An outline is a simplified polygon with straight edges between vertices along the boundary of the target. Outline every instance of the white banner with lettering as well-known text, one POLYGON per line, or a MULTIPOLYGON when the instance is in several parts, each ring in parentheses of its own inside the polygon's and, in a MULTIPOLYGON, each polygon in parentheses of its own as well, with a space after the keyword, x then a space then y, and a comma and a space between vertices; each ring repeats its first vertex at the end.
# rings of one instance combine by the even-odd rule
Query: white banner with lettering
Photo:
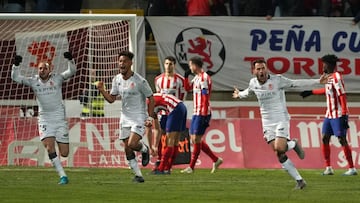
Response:
POLYGON ((242 89, 247 88, 249 80, 252 76, 250 71, 251 61, 257 58, 265 58, 269 69, 272 74, 281 74, 292 79, 309 78, 318 78, 323 72, 320 58, 326 54, 336 54, 340 59, 338 66, 338 71, 343 73, 347 92, 359 92, 358 84, 360 72, 360 26, 351 26, 351 18, 326 18, 318 17, 274 18, 270 21, 255 17, 216 17, 147 17, 153 32, 156 41, 161 67, 165 56, 171 55, 176 57, 178 62, 177 67, 178 72, 182 74, 184 70, 188 68, 187 60, 194 55, 202 56, 205 70, 212 75, 213 89, 219 91, 231 91, 235 85, 242 89))

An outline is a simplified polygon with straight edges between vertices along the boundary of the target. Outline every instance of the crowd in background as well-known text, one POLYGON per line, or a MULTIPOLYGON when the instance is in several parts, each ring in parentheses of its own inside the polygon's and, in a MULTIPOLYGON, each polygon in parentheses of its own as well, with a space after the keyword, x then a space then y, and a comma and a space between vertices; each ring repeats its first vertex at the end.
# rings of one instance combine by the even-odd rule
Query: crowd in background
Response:
POLYGON ((269 20, 274 16, 315 16, 338 17, 353 17, 353 25, 360 21, 360 0, 271 0, 193 0, 149 0, 146 12, 147 16, 208 16, 212 15, 227 16, 263 16, 269 20))
MULTIPOLYGON (((360 0, 149 0, 147 7, 145 12, 147 16, 256 16, 261 17, 262 15, 265 19, 270 20, 275 16, 280 17, 303 16, 314 16, 337 17, 352 17, 351 24, 356 25, 360 20, 360 0)), ((146 39, 152 39, 151 30, 150 26, 147 23, 146 30, 146 39)))
POLYGON ((82 5, 82 0, 0 0, 0 12, 5 13, 21 13, 25 12, 42 13, 80 13, 80 12, 82 5))
MULTIPOLYGON (((315 16, 338 17, 353 17, 352 23, 357 24, 360 20, 360 0, 135 0, 137 5, 144 5, 145 15, 150 16, 263 16, 269 20, 276 16, 315 16)), ((82 0, 0 0, 0 12, 14 12, 53 13, 80 13, 83 2, 82 0)))
MULTIPOLYGON (((274 17, 309 16, 342 17, 352 17, 351 23, 354 25, 360 21, 360 0, 127 0, 129 1, 136 1, 136 5, 143 5, 146 16, 258 16, 270 20, 274 17)), ((43 13, 80 13, 83 2, 82 0, 0 0, 0 12, 7 13, 20 13, 24 12, 43 13)), ((152 33, 150 26, 146 23, 146 38, 149 39, 152 33)))

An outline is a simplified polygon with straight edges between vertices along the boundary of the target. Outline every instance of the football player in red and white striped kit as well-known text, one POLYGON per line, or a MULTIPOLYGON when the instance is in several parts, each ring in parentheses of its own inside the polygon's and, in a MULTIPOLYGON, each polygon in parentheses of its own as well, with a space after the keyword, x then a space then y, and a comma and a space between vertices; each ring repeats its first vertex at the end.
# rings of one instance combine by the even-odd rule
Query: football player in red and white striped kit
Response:
POLYGON ((184 77, 181 75, 175 72, 176 59, 175 58, 171 56, 166 56, 164 62, 164 73, 163 73, 159 75, 155 78, 155 88, 157 93, 168 94, 174 95, 176 97, 181 100, 183 100, 186 92, 184 88, 184 77))
POLYGON ((357 170, 355 169, 352 157, 352 151, 349 145, 346 137, 347 131, 349 127, 348 122, 348 117, 349 111, 348 111, 346 94, 345 90, 344 81, 341 74, 335 70, 336 68, 336 64, 339 60, 338 57, 332 54, 329 54, 322 57, 321 59, 324 65, 324 73, 329 74, 330 76, 328 81, 324 88, 319 89, 309 90, 301 92, 301 96, 304 98, 313 94, 325 94, 327 103, 327 108, 323 124, 322 131, 322 140, 323 144, 321 149, 325 160, 326 168, 322 175, 333 175, 334 171, 331 166, 330 159, 330 141, 331 135, 335 135, 338 139, 343 149, 344 154, 346 159, 348 163, 349 169, 342 175, 357 175, 357 170))
MULTIPOLYGON (((186 93, 184 86, 184 77, 181 75, 175 72, 176 59, 172 56, 167 56, 164 60, 164 72, 159 75, 155 79, 155 88, 157 93, 168 94, 172 95, 181 100, 185 99, 186 93)), ((161 132, 157 132, 160 130, 155 126, 154 130, 154 134, 158 134, 165 135, 166 131, 167 111, 160 111, 158 114, 160 118, 160 128, 161 132)), ((157 156, 158 158, 155 164, 153 171, 157 170, 160 162, 162 155, 162 149, 165 150, 167 146, 163 146, 161 140, 160 141, 157 150, 151 149, 157 156)), ((176 157, 178 153, 177 147, 175 147, 174 153, 172 158, 174 161, 176 157)), ((175 146, 178 146, 178 141, 176 141, 175 146)))
POLYGON ((209 125, 211 117, 211 113, 210 98, 212 83, 210 76, 202 69, 203 61, 199 56, 195 56, 189 59, 189 69, 195 76, 190 83, 188 77, 190 74, 189 70, 185 72, 185 90, 190 91, 192 88, 193 94, 193 102, 194 106, 192 119, 190 128, 190 132, 191 140, 193 144, 193 151, 189 167, 182 170, 181 169, 181 173, 193 173, 195 166, 196 162, 201 151, 205 152, 213 161, 213 167, 210 173, 214 173, 223 162, 223 159, 215 155, 207 144, 202 138, 205 133, 206 129, 209 125))
MULTIPOLYGON (((166 94, 156 93, 153 94, 154 100, 154 113, 156 114, 161 111, 165 111, 167 114, 165 129, 166 133, 166 146, 163 151, 161 155, 160 163, 157 169, 152 171, 153 174, 169 174, 178 151, 178 144, 181 132, 186 131, 187 108, 181 100, 170 94, 166 94)), ((155 141, 152 147, 153 149, 157 150, 160 142, 160 134, 155 134, 155 141)), ((153 121, 158 123, 158 118, 153 121)), ((155 126, 159 126, 159 124, 155 124, 155 126)))

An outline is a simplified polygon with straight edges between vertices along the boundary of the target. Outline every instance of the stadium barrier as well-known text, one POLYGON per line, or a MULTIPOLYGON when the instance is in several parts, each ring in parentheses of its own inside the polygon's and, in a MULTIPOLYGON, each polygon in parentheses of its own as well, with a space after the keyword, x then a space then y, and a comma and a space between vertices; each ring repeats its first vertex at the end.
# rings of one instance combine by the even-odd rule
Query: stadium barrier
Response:
MULTIPOLYGON (((261 120, 254 114, 248 112, 254 107, 244 108, 240 107, 222 108, 218 107, 214 109, 214 115, 223 116, 227 118, 213 118, 204 137, 210 148, 217 154, 224 159, 223 168, 279 168, 279 164, 269 147, 262 138, 261 120), (248 115, 252 115, 255 117, 232 117, 233 112, 241 112, 248 115)), ((67 167, 127 167, 126 159, 122 142, 119 139, 118 118, 90 118, 86 119, 76 118, 69 118, 70 134, 70 150, 69 157, 63 160, 67 167)), ((5 129, 1 137, 0 165, 44 166, 51 165, 37 135, 37 117, 27 118, 13 117, 11 118, 1 118, 0 123, 5 129)), ((298 138, 306 154, 306 158, 302 160, 298 159, 295 153, 291 151, 287 154, 298 168, 323 168, 323 160, 321 154, 321 135, 322 119, 311 118, 305 117, 291 120, 290 134, 292 138, 298 138)), ((354 162, 359 169, 359 157, 360 153, 359 138, 360 121, 352 116, 349 123, 348 139, 352 146, 354 162)), ((334 168, 346 168, 347 164, 343 154, 342 149, 336 138, 331 139, 332 154, 331 159, 334 168)), ((208 157, 201 154, 197 163, 197 168, 212 168, 212 162, 208 157)), ((152 157, 149 168, 155 163, 156 159, 152 157)), ((319 107, 312 110, 312 113, 324 109, 319 107)), ((350 111, 358 111, 358 108, 350 108, 350 111)), ((297 111, 289 107, 289 111, 297 111)), ((138 161, 142 155, 138 154, 138 161)), ((174 167, 183 167, 181 164, 174 167)))

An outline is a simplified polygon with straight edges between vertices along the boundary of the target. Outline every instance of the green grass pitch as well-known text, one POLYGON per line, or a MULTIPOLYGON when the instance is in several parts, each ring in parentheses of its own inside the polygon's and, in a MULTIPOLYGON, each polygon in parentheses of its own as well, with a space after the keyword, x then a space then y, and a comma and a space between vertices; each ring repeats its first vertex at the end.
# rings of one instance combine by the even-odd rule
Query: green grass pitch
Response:
POLYGON ((145 183, 132 183, 133 175, 129 169, 104 168, 66 168, 70 181, 68 185, 57 185, 58 177, 54 169, 50 167, 0 167, 0 202, 31 202, 42 203, 57 202, 72 203, 111 202, 138 203, 147 202, 166 203, 179 202, 183 203, 200 202, 208 203, 212 202, 267 203, 286 203, 290 202, 307 203, 332 203, 344 203, 360 202, 360 180, 359 176, 346 177, 341 175, 345 170, 336 170, 334 176, 321 176, 322 170, 299 170, 308 184, 304 190, 293 190, 295 183, 286 172, 281 169, 270 170, 262 169, 220 169, 214 174, 210 174, 210 169, 197 169, 194 174, 181 174, 179 169, 174 169, 171 175, 149 175, 150 170, 143 169, 145 183))

